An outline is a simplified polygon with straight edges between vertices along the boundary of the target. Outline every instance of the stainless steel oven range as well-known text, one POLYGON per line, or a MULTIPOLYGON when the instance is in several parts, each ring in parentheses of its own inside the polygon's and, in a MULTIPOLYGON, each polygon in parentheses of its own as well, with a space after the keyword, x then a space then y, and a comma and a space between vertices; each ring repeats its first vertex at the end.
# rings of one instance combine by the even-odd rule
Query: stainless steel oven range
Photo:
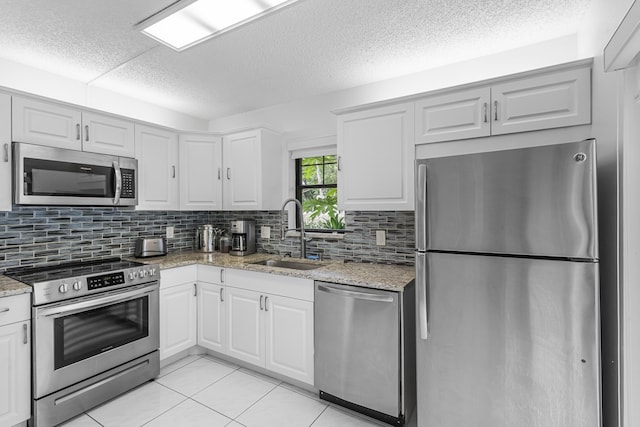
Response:
POLYGON ((56 266, 9 270, 6 274, 33 287, 32 302, 33 345, 32 349, 33 369, 32 375, 33 413, 31 425, 40 427, 56 425, 157 376, 159 372, 159 266, 112 259, 86 263, 60 264, 56 266))

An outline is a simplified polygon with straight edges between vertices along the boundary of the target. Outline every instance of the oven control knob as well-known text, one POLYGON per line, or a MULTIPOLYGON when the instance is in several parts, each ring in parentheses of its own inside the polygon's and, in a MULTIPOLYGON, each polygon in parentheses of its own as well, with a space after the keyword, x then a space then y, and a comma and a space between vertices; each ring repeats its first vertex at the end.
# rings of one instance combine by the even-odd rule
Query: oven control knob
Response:
POLYGON ((155 268, 151 269, 149 271, 149 276, 154 276, 155 274, 155 268))
POLYGON ((129 275, 129 279, 132 280, 136 279, 137 277, 137 273, 135 272, 130 272, 129 275))
POLYGON ((140 277, 142 278, 146 277, 147 273, 147 271, 143 270, 141 270, 140 273, 140 277))
POLYGON ((82 288, 82 283, 80 281, 76 281, 73 285, 73 289, 76 291, 80 291, 82 288))
POLYGON ((60 293, 66 293, 68 290, 68 285, 66 283, 62 283, 59 287, 58 289, 60 293))

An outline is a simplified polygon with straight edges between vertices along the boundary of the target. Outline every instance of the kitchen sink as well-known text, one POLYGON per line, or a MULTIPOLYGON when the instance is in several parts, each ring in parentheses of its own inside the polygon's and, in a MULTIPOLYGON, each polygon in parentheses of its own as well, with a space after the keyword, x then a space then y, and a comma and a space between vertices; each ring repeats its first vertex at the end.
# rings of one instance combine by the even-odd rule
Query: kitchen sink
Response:
POLYGON ((273 260, 269 259, 252 263, 258 265, 263 265, 271 267, 275 267, 292 269, 299 270, 310 270, 319 268, 323 266, 322 264, 310 263, 292 261, 284 260, 273 260))

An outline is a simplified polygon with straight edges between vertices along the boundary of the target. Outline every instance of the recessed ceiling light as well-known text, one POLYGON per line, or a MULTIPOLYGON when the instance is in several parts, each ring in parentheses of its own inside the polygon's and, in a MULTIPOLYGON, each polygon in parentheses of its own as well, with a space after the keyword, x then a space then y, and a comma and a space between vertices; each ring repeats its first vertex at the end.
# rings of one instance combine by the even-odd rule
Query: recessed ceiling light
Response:
POLYGON ((171 6, 139 23, 135 27, 144 34, 177 51, 181 51, 273 12, 300 0, 185 0, 176 2, 171 6))

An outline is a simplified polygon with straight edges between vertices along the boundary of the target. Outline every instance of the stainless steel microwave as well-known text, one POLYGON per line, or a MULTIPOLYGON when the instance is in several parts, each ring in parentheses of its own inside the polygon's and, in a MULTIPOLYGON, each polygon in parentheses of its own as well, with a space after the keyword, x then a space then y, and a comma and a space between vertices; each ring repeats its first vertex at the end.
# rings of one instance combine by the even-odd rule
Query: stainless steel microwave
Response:
POLYGON ((15 142, 13 142, 13 187, 14 203, 21 205, 73 205, 96 206, 135 206, 137 202, 137 159, 129 158, 15 142))

